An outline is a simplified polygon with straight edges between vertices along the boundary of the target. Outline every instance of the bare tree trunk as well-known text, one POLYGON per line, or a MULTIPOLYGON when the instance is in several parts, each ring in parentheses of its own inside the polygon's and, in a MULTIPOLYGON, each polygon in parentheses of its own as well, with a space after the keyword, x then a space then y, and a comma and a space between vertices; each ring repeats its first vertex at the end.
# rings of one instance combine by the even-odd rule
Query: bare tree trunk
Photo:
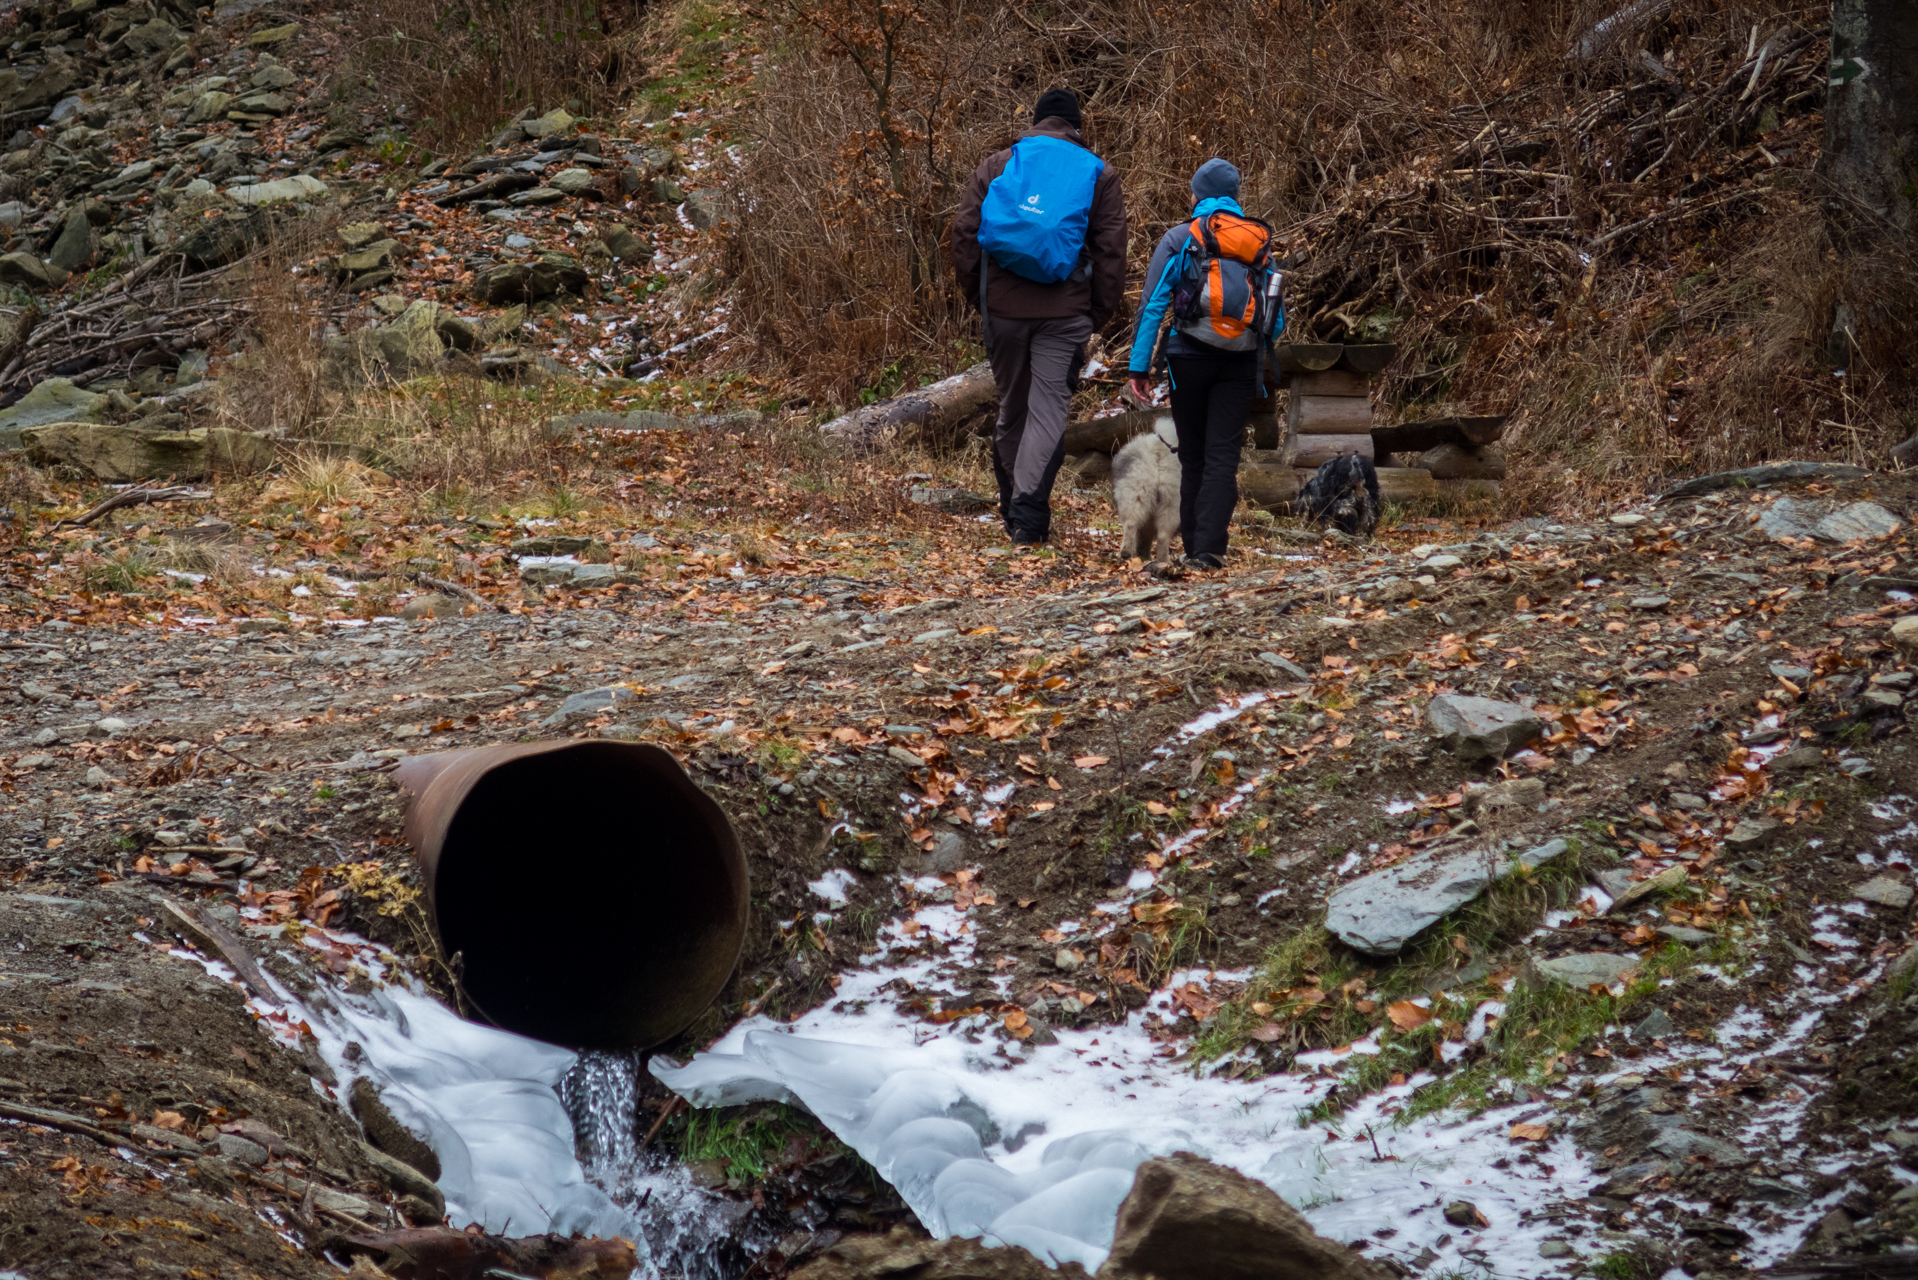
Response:
POLYGON ((1831 7, 1831 61, 1821 168, 1834 190, 1833 210, 1840 234, 1862 212, 1882 221, 1892 234, 1910 238, 1918 229, 1913 213, 1918 210, 1918 5, 1909 0, 1833 0, 1831 7))

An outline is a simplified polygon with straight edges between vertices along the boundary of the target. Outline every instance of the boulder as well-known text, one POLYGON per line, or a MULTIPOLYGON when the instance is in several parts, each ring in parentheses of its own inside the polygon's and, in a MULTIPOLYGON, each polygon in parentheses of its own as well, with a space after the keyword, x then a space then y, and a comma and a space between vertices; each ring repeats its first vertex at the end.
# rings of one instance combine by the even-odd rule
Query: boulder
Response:
POLYGON ((73 206, 66 219, 62 230, 49 255, 48 264, 59 272, 69 273, 90 265, 98 250, 98 238, 86 213, 85 202, 73 206))
POLYGON ((183 38, 166 19, 156 17, 127 31, 112 48, 112 56, 143 59, 172 50, 184 42, 183 38))
POLYGON ((926 1239, 903 1226, 885 1235, 856 1235, 834 1245, 793 1273, 794 1280, 999 1280, 1085 1280, 1087 1273, 1078 1263, 1067 1263, 1055 1271, 1028 1251, 1014 1246, 988 1247, 978 1240, 956 1237, 939 1240, 926 1239))
POLYGON ((574 167, 562 170, 551 179, 547 185, 567 196, 578 196, 594 188, 597 177, 590 169, 574 167))
POLYGON ((654 256, 649 246, 629 229, 619 224, 601 229, 600 236, 608 252, 617 260, 630 264, 648 261, 654 256))
POLYGON ((276 64, 263 67, 249 79, 249 87, 263 91, 272 91, 286 88, 296 83, 298 77, 285 66, 276 64))
POLYGON ((192 124, 207 122, 222 119, 233 101, 233 95, 219 90, 208 90, 196 99, 184 118, 183 123, 192 124))
POLYGON ((1305 1280, 1389 1280, 1390 1272, 1339 1243, 1319 1236, 1297 1211, 1266 1185, 1190 1153, 1148 1160, 1137 1168, 1132 1190, 1119 1209, 1111 1252, 1097 1274, 1100 1280, 1305 1280))
POLYGON ((299 23, 288 23, 262 29, 252 34, 247 43, 255 48, 262 48, 283 42, 297 34, 299 30, 299 23))
POLYGON ((1855 888, 1852 895, 1855 900, 1888 907, 1900 911, 1910 906, 1914 898, 1914 890, 1910 885, 1890 875, 1879 875, 1866 881, 1855 888))
POLYGON ((1528 960, 1522 975, 1529 985, 1543 986, 1559 983, 1584 991, 1593 985, 1610 987, 1639 968, 1639 961, 1634 957, 1602 952, 1574 954, 1555 958, 1528 960))
POLYGON ((375 242, 389 239, 387 231, 379 222, 358 222, 344 225, 338 231, 339 238, 348 250, 357 250, 367 247, 375 242))
POLYGON ((1837 506, 1822 502, 1785 497, 1778 500, 1761 515, 1757 525, 1760 531, 1776 539, 1810 539, 1829 542, 1845 542, 1862 539, 1873 540, 1889 536, 1901 526, 1894 514, 1875 503, 1858 502, 1837 506))
POLYGON ((311 200, 327 195, 329 189, 323 182, 306 174, 296 174, 288 177, 251 185, 230 187, 223 193, 229 198, 243 205, 252 206, 311 200))
POLYGON ((510 264, 494 268, 477 277, 472 287, 473 295, 488 304, 499 305, 516 302, 534 303, 561 293, 583 294, 591 278, 578 265, 543 260, 530 264, 510 264))
POLYGON ((730 202, 722 191, 714 189, 702 189, 689 193, 684 200, 685 211, 688 220, 698 229, 704 230, 730 220, 731 208, 730 202))
POLYGON ((556 109, 546 115, 522 121, 519 127, 526 137, 533 139, 540 139, 572 133, 577 119, 563 109, 556 109))
POLYGON ((38 383, 21 399, 0 412, 0 448, 19 448, 22 444, 21 433, 27 428, 54 423, 96 423, 105 421, 109 402, 109 397, 75 387, 69 379, 57 378, 38 383))
POLYGON ((542 720, 545 727, 559 727, 575 720, 589 719, 602 713, 614 710, 621 702, 631 702, 635 696, 631 690, 620 686, 608 686, 573 694, 564 699, 559 708, 542 720))
MULTIPOLYGON (((1900 650, 1906 653, 1918 653, 1918 615, 1901 617, 1893 623, 1890 634, 1893 644, 1900 650)), ((0 262, 7 261, 0 258, 0 262)))
POLYGON ((229 113, 230 118, 236 115, 242 116, 275 118, 286 115, 292 108, 292 102, 282 95, 268 91, 250 93, 240 98, 229 113))
POLYGON ((27 428, 20 434, 29 459, 34 465, 71 467, 113 484, 158 478, 201 479, 216 470, 249 471, 272 465, 274 445, 263 437, 226 428, 202 428, 185 431, 152 431, 139 426, 61 422, 27 428))
POLYGON ((1347 945, 1372 956, 1396 955, 1416 935, 1482 894, 1493 882, 1520 867, 1534 869, 1568 850, 1564 840, 1553 840, 1512 857, 1499 850, 1433 851, 1415 855, 1401 864, 1368 874, 1334 891, 1327 900, 1326 928, 1347 945))
POLYGON ((1427 709, 1427 720, 1444 745, 1466 760, 1498 759, 1525 745, 1542 733, 1543 723, 1529 710, 1516 704, 1460 695, 1447 694, 1433 698, 1427 709))
POLYGON ((64 283, 65 273, 57 270, 32 252, 17 251, 0 256, 0 285, 18 285, 31 292, 56 289, 64 283))

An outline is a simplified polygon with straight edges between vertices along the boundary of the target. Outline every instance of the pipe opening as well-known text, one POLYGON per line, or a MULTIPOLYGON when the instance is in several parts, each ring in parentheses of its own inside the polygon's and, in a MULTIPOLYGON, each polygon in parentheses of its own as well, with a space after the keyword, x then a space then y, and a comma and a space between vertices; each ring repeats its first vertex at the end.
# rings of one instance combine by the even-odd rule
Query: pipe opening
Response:
MULTIPOLYGON (((460 954, 462 986, 478 1012, 505 1029, 573 1048, 648 1048, 681 1031, 708 1006, 729 977, 743 942, 747 899, 746 871, 732 828, 715 803, 659 748, 611 741, 499 748, 497 762, 441 769, 415 803, 430 816, 422 854, 431 878, 437 927, 448 956, 460 954)), ((454 756, 486 757, 493 748, 454 756)))

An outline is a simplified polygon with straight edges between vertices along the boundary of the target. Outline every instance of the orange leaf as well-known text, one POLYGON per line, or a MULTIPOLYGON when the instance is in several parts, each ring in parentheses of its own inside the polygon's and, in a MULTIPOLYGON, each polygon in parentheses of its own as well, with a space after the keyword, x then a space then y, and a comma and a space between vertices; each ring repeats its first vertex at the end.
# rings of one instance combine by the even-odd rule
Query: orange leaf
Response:
POLYGON ((1073 764, 1082 769, 1092 769, 1105 764, 1109 762, 1109 757, 1097 755, 1086 755, 1074 759, 1073 764))
POLYGON ((1181 905, 1175 901, 1136 904, 1131 911, 1133 918, 1143 923, 1156 923, 1165 919, 1181 905))
POLYGON ((1507 1136, 1512 1140, 1542 1141, 1548 1138, 1550 1133, 1549 1126, 1543 1124, 1525 1123, 1514 1123, 1507 1136))
POLYGON ((1400 1001, 1388 1005, 1386 1011, 1389 1019, 1400 1031, 1409 1031, 1422 1026, 1431 1021, 1433 1016, 1431 1012, 1409 1001, 1400 1001))

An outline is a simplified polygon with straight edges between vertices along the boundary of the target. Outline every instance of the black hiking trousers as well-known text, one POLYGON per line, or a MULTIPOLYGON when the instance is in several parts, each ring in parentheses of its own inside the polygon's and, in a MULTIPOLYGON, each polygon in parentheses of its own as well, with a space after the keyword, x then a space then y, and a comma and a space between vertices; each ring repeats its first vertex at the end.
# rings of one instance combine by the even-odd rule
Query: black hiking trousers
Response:
POLYGON ((1259 352, 1191 351, 1189 343, 1187 351, 1169 353, 1170 404, 1178 438, 1181 475, 1180 529, 1185 555, 1226 555, 1229 524, 1239 494, 1236 480, 1250 407, 1259 384, 1259 352))

